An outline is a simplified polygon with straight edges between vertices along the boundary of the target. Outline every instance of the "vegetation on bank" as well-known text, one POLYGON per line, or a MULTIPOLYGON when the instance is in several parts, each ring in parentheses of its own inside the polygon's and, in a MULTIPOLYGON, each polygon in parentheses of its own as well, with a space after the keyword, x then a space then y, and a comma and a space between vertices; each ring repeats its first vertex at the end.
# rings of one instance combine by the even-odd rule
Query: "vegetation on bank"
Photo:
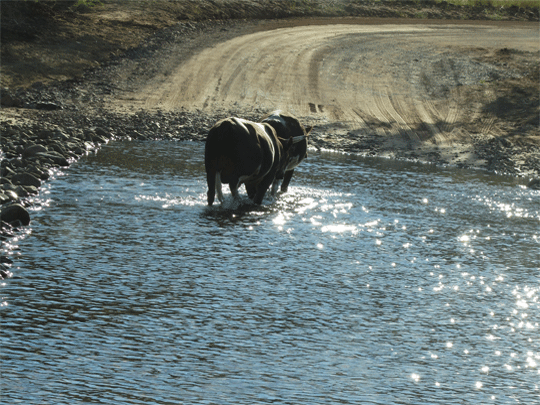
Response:
MULTIPOLYGON (((174 8, 183 10, 185 14, 181 19, 213 19, 217 17, 228 18, 278 18, 296 16, 371 16, 373 12, 372 8, 385 8, 396 9, 395 15, 388 15, 392 17, 412 17, 408 14, 403 14, 402 9, 408 8, 417 10, 421 9, 444 10, 449 8, 456 9, 465 14, 462 18, 478 19, 478 11, 483 11, 487 19, 497 19, 519 11, 530 11, 537 16, 540 9, 540 0, 160 0, 164 3, 176 3, 174 8)), ((84 11, 92 8, 121 2, 126 0, 26 0, 17 6, 12 4, 7 7, 17 7, 28 8, 28 3, 39 4, 41 8, 52 10, 84 11)), ((147 7, 155 6, 156 1, 140 0, 132 0, 131 3, 146 3, 147 7)), ((431 18, 429 14, 416 15, 425 18, 431 18)), ((385 10, 386 15, 390 10, 385 10)), ((444 18, 444 16, 435 15, 444 18)))
MULTIPOLYGON (((501 8, 513 7, 526 8, 540 8, 540 0, 446 0, 447 2, 452 4, 457 5, 472 7, 480 7, 485 6, 501 8)), ((434 0, 438 3, 446 2, 443 0, 434 0)))
POLYGON ((351 17, 384 19, 463 20, 540 21, 540 0, 293 0, 57 0, 25 0, 21 1, 1 1, 1 49, 2 71, 0 82, 2 87, 26 87, 35 82, 48 82, 80 76, 85 69, 98 67, 104 61, 140 45, 142 41, 162 29, 183 22, 191 24, 213 24, 217 20, 258 20, 321 17, 351 17))

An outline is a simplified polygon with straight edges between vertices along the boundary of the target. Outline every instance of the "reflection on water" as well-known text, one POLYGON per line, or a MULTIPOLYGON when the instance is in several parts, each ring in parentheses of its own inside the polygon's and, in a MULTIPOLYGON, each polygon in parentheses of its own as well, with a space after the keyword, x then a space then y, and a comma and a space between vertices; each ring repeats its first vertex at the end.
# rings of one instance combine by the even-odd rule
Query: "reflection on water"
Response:
POLYGON ((14 276, 2 285, 2 403, 158 403, 254 404, 272 402, 302 404, 365 403, 390 404, 413 403, 534 403, 540 396, 539 290, 540 248, 540 193, 521 186, 517 180, 480 173, 313 152, 296 173, 289 192, 256 208, 245 199, 207 208, 200 143, 115 143, 72 166, 64 176, 59 176, 39 198, 47 207, 34 213, 31 234, 2 248, 15 254, 14 276))

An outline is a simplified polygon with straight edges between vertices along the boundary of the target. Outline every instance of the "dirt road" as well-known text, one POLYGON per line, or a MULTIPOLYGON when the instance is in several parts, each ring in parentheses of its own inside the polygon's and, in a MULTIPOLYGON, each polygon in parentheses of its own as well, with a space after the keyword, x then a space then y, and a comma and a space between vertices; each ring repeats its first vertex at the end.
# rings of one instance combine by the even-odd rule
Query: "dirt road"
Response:
MULTIPOLYGON (((372 149, 374 135, 378 136, 387 155, 396 156, 395 150, 409 150, 410 156, 470 166, 485 166, 489 163, 475 151, 476 140, 505 139, 511 132, 497 123, 500 110, 520 102, 492 83, 524 79, 524 64, 530 63, 524 56, 537 54, 540 48, 537 23, 492 24, 419 24, 399 23, 371 24, 337 23, 331 20, 297 21, 298 26, 276 28, 270 25, 259 27, 259 31, 237 37, 204 49, 170 69, 154 76, 141 88, 128 95, 132 109, 175 111, 179 109, 210 111, 231 109, 248 110, 256 106, 264 110, 283 109, 290 111, 306 122, 315 123, 320 146, 359 151, 372 149)), ((540 143, 539 129, 532 126, 508 142, 540 143)), ((110 100, 112 109, 126 108, 126 97, 110 100)), ((521 161, 538 158, 536 149, 531 156, 519 156, 521 161)), ((522 111, 527 115, 536 113, 532 111, 522 111)))
MULTIPOLYGON (((110 139, 165 139, 204 140, 211 124, 230 114, 256 120, 273 109, 286 109, 298 116, 305 125, 315 125, 309 140, 310 147, 484 169, 532 178, 540 175, 540 49, 538 23, 517 21, 478 21, 341 17, 318 17, 276 20, 178 20, 168 7, 193 4, 164 1, 140 10, 125 2, 113 2, 81 14, 58 13, 44 20, 37 30, 33 20, 9 26, 2 42, 2 88, 0 118, 1 167, 0 204, 12 204, 38 192, 41 181, 49 179, 49 168, 69 165, 68 159, 75 159, 110 139), (49 29, 56 24, 63 28, 56 30, 49 29)), ((15 203, 15 207, 28 218, 28 213, 15 203)), ((536 178, 530 184, 540 184, 536 178)))

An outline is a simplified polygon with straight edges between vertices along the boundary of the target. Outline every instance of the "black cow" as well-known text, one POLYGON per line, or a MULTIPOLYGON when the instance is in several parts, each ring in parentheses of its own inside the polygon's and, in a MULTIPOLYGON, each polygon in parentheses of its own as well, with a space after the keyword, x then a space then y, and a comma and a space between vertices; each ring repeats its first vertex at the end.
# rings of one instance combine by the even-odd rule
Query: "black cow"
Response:
POLYGON ((217 191, 219 201, 224 202, 221 187, 223 182, 229 185, 233 197, 238 197, 238 187, 243 183, 245 185, 248 196, 257 204, 261 204, 266 192, 277 176, 282 179, 289 160, 289 152, 295 142, 300 143, 304 138, 291 138, 287 140, 278 138, 273 127, 266 123, 257 123, 234 117, 220 120, 210 129, 205 146, 205 166, 207 175, 208 193, 208 205, 212 205, 217 191))
MULTIPOLYGON (((280 110, 276 110, 263 118, 261 122, 271 125, 274 129, 278 137, 285 139, 304 137, 294 144, 289 152, 290 157, 287 165, 281 186, 281 191, 286 192, 295 169, 303 159, 307 157, 307 138, 312 128, 312 126, 305 128, 301 125, 298 119, 291 114, 280 110)), ((275 194, 280 183, 276 180, 273 185, 272 192, 275 194)))

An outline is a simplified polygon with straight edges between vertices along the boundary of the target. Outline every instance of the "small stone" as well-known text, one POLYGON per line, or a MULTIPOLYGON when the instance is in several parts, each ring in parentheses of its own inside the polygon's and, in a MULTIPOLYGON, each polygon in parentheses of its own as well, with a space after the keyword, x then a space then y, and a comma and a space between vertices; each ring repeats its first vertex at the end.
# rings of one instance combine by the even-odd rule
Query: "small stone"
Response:
POLYGON ((49 151, 46 153, 37 153, 35 156, 42 160, 48 161, 62 167, 68 167, 69 163, 66 158, 57 152, 53 151, 49 151))
POLYGON ((37 135, 38 139, 48 139, 53 137, 54 136, 54 132, 50 130, 46 129, 41 130, 37 131, 37 135))
POLYGON ((57 142, 55 141, 49 143, 49 148, 59 153, 65 157, 67 157, 67 152, 63 146, 57 142))
POLYGON ((528 187, 535 190, 540 190, 540 178, 534 178, 528 183, 528 187))
POLYGON ((9 201, 15 201, 19 199, 19 197, 15 191, 13 190, 5 190, 4 189, 3 194, 8 197, 9 201))
POLYGON ((64 133, 61 130, 57 129, 53 131, 53 137, 51 137, 55 140, 57 140, 65 142, 65 141, 69 140, 69 136, 64 133))
POLYGON ((63 107, 58 104, 51 102, 39 102, 35 103, 35 109, 49 111, 58 110, 63 109, 61 108, 63 107))
POLYGON ((25 187, 19 185, 19 186, 16 187, 15 192, 20 198, 28 197, 30 193, 25 189, 25 187))
POLYGON ((37 144, 36 144, 26 148, 23 153, 24 158, 25 157, 30 157, 34 156, 39 153, 44 153, 48 152, 48 150, 45 146, 37 144))
POLYGON ((39 192, 38 188, 37 188, 34 186, 22 186, 25 191, 29 194, 34 195, 38 194, 39 192))
POLYGON ((12 184, 18 185, 29 186, 40 187, 41 183, 40 179, 29 173, 18 173, 14 175, 13 175, 11 179, 12 184))
POLYGON ((100 136, 107 139, 111 137, 111 134, 102 128, 100 127, 96 127, 94 131, 96 135, 100 136))
POLYGON ((102 143, 107 143, 107 139, 101 136, 97 135, 93 135, 91 138, 91 139, 93 142, 102 143))
POLYGON ((10 176, 14 174, 16 173, 12 170, 12 169, 7 166, 4 167, 3 166, 0 172, 1 177, 10 176))
POLYGON ((20 99, 10 92, 8 88, 2 88, 1 91, 1 95, 0 102, 2 106, 7 107, 22 107, 23 103, 20 99))
POLYGON ((5 194, 2 192, 0 192, 0 205, 4 204, 12 200, 10 198, 5 194))
POLYGON ((27 210, 21 205, 16 203, 17 204, 4 205, 1 207, 0 214, 0 219, 5 222, 13 226, 27 226, 30 222, 30 216, 27 210))

